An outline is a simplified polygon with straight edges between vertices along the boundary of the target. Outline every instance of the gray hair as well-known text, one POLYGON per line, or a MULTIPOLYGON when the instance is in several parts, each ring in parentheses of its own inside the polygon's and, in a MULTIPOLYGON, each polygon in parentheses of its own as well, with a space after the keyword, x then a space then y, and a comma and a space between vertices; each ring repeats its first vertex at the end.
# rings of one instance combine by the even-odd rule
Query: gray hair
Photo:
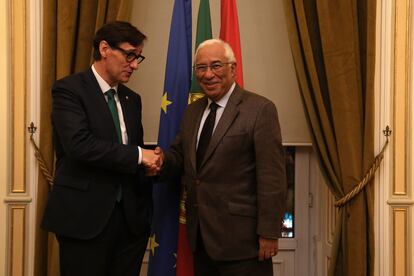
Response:
POLYGON ((206 46, 216 44, 220 45, 224 48, 225 52, 225 57, 227 58, 227 62, 236 62, 236 59, 233 51, 230 45, 226 42, 220 39, 216 38, 212 39, 210 39, 206 40, 199 44, 199 45, 195 53, 195 58, 197 57, 199 50, 205 47, 206 46))

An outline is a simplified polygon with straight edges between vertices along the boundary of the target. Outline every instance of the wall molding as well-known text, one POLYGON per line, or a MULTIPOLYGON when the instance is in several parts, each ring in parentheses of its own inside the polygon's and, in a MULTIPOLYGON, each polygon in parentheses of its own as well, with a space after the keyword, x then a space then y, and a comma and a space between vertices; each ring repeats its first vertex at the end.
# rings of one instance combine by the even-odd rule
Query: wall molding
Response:
MULTIPOLYGON (((394 10, 393 1, 377 1, 376 51, 375 88, 376 93, 375 102, 375 135, 374 137, 375 151, 380 153, 382 145, 385 143, 385 138, 382 133, 384 126, 389 125, 393 131, 391 139, 394 139, 395 132, 394 131, 392 108, 393 104, 393 98, 391 94, 393 82, 392 78, 393 74, 393 33, 393 16, 394 10)), ((374 276, 387 276, 392 275, 391 240, 391 223, 390 206, 386 203, 389 199, 392 188, 394 178, 392 169, 393 163, 392 153, 394 144, 392 140, 390 146, 384 153, 384 158, 376 174, 375 181, 374 225, 375 237, 375 259, 374 276)))
POLYGON ((26 4, 26 0, 16 0, 10 1, 11 23, 11 52, 12 108, 12 157, 12 184, 10 188, 10 193, 26 193, 26 175, 25 171, 26 165, 26 147, 25 143, 26 117, 26 95, 27 79, 26 75, 27 61, 27 43, 26 12, 27 8, 26 4))
MULTIPOLYGON (((41 64, 42 14, 42 0, 8 0, 7 13, 9 17, 10 24, 8 24, 9 36, 5 41, 9 41, 10 53, 10 67, 7 71, 10 75, 10 91, 7 95, 10 102, 11 115, 8 119, 10 127, 8 131, 12 140, 7 144, 9 148, 10 175, 7 184, 7 191, 2 200, 5 204, 7 220, 3 228, 6 233, 7 241, 5 248, 5 275, 33 275, 34 269, 35 234, 38 229, 36 229, 36 209, 38 170, 38 165, 31 147, 27 128, 31 120, 39 126, 40 102, 41 64)), ((38 142, 38 136, 34 139, 38 142)))
POLYGON ((406 155, 408 144, 407 133, 408 135, 408 101, 409 77, 408 77, 410 57, 409 48, 410 45, 409 40, 410 0, 395 0, 394 12, 393 17, 394 21, 393 52, 393 82, 394 114, 393 118, 394 132, 393 146, 394 150, 393 162, 394 176, 393 195, 407 195, 407 155, 406 155))
MULTIPOLYGON (((36 221, 37 215, 37 191, 39 167, 34 152, 32 145, 30 144, 29 135, 27 131, 28 127, 31 121, 38 127, 37 132, 41 132, 40 119, 40 101, 42 53, 43 25, 42 19, 43 17, 43 0, 30 0, 28 6, 28 36, 29 40, 28 57, 29 62, 27 75, 28 75, 27 109, 28 109, 26 121, 25 135, 26 139, 27 154, 26 158, 27 162, 27 175, 28 199, 32 199, 28 213, 27 222, 29 231, 28 232, 27 254, 28 258, 27 263, 27 267, 28 275, 34 275, 35 251, 35 241, 36 233, 41 230, 35 227, 40 224, 36 221)), ((39 145, 39 135, 34 135, 35 142, 39 145)))
POLYGON ((387 204, 393 207, 400 207, 404 206, 409 207, 413 205, 414 204, 414 200, 410 199, 389 199, 391 200, 387 200, 387 204))
POLYGON ((412 195, 412 163, 413 149, 411 140, 413 131, 412 119, 414 110, 411 103, 413 66, 412 62, 413 46, 411 42, 413 33, 412 0, 377 1, 377 60, 376 89, 378 96, 375 100, 377 113, 376 114, 375 130, 377 134, 375 138, 375 145, 377 152, 385 141, 381 130, 386 125, 390 125, 393 132, 391 138, 391 147, 385 152, 383 161, 375 181, 376 188, 375 217, 375 275, 385 276, 390 275, 411 275, 412 268, 408 259, 413 246, 412 231, 412 223, 410 223, 410 211, 414 202, 412 195))
POLYGON ((25 251, 27 240, 27 236, 25 224, 27 217, 26 205, 22 204, 12 204, 8 206, 8 218, 7 220, 10 227, 9 234, 9 239, 8 252, 9 260, 8 275, 15 276, 26 275, 27 272, 24 264, 26 263, 26 256, 25 251))
MULTIPOLYGON (((11 59, 10 54, 11 47, 10 42, 10 15, 9 8, 10 4, 9 1, 0 1, 0 40, 4 42, 2 56, 0 60, 0 92, 0 109, 3 113, 0 117, 0 128, 2 131, 2 135, 0 135, 0 184, 2 188, 0 191, 0 198, 2 199, 6 197, 9 190, 11 178, 11 151, 10 147, 11 139, 11 106, 10 73, 10 63, 11 59)), ((7 270, 7 248, 8 244, 6 219, 8 213, 7 204, 0 204, 0 216, 2 219, 2 227, 0 227, 0 275, 7 275, 8 271, 7 270)))
POLYGON ((15 204, 27 204, 32 202, 32 198, 28 197, 6 197, 4 200, 5 203, 10 205, 15 204))
POLYGON ((408 272, 407 256, 408 248, 407 242, 408 228, 408 208, 396 207, 398 208, 393 208, 392 215, 393 213, 393 256, 394 254, 393 263, 393 275, 409 275, 408 272))

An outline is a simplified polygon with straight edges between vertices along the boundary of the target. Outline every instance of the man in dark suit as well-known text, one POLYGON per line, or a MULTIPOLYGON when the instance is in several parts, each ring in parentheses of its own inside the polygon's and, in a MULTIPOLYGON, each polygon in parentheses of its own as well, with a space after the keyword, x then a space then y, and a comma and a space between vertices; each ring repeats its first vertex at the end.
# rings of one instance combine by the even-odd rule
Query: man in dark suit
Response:
POLYGON ((84 72, 75 74, 56 81, 52 90, 53 101, 52 118, 54 141, 56 152, 56 168, 54 185, 50 192, 42 223, 42 228, 55 233, 59 242, 60 254, 61 276, 138 275, 149 235, 152 210, 151 185, 144 177, 144 167, 155 168, 159 158, 151 151, 143 148, 143 130, 141 122, 141 100, 139 95, 123 85, 144 59, 141 55, 146 37, 137 28, 126 22, 117 21, 104 25, 96 34, 93 42, 94 50, 94 62, 90 69, 84 72))
POLYGON ((216 38, 202 43, 196 51, 194 68, 196 77, 206 97, 188 106, 182 121, 180 131, 168 151, 162 154, 164 161, 161 177, 170 177, 175 174, 181 174, 181 181, 187 192, 186 211, 187 234, 190 246, 194 253, 194 267, 196 276, 253 276, 273 276, 271 258, 277 253, 287 188, 283 150, 277 112, 274 104, 266 98, 242 89, 235 83, 236 62, 231 46, 216 38))

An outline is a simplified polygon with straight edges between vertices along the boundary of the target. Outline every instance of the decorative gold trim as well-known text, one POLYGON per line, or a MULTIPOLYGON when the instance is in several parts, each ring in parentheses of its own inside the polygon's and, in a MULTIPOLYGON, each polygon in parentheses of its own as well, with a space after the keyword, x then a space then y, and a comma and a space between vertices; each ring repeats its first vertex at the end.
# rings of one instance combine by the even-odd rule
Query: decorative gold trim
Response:
POLYGON ((26 84, 27 80, 26 73, 26 53, 27 49, 26 36, 26 0, 14 0, 10 1, 11 7, 11 65, 12 117, 12 182, 11 193, 26 193, 26 161, 26 138, 26 84))
POLYGON ((410 0, 396 0, 395 4, 394 25, 395 23, 394 44, 394 127, 395 133, 393 143, 394 141, 394 180, 393 195, 407 195, 407 140, 407 127, 408 122, 407 118, 408 102, 408 94, 409 80, 408 75, 409 57, 409 32, 408 34, 410 15, 410 0))
POLYGON ((181 195, 180 202, 179 219, 179 223, 185 225, 186 223, 186 209, 185 205, 187 198, 187 193, 185 189, 183 188, 181 195))
POLYGON ((400 275, 408 275, 407 262, 407 241, 408 243, 407 234, 408 234, 407 229, 407 208, 393 208, 393 230, 394 228, 393 235, 393 271, 395 276, 400 275))
POLYGON ((410 199, 400 198, 393 199, 387 200, 387 204, 392 206, 394 207, 398 206, 399 207, 411 207, 409 206, 414 205, 414 200, 410 199))
POLYGON ((26 205, 10 205, 9 214, 10 214, 11 222, 9 226, 10 239, 9 254, 9 275, 14 276, 18 276, 25 275, 25 255, 26 235, 25 231, 26 217, 26 205))
POLYGON ((197 92, 191 92, 190 94, 189 92, 188 104, 190 104, 198 100, 199 99, 203 98, 206 95, 203 93, 199 92, 195 93, 197 92))
POLYGON ((16 198, 12 197, 9 197, 4 199, 4 203, 9 204, 27 204, 32 202, 32 198, 28 197, 20 197, 16 198))

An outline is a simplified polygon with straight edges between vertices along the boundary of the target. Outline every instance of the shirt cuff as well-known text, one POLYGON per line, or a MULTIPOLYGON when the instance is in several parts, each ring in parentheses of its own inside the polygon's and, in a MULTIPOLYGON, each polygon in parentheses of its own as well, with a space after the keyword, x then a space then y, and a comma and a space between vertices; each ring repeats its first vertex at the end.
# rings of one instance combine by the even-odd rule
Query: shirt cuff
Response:
POLYGON ((139 150, 138 159, 138 165, 141 165, 142 161, 142 152, 141 147, 138 146, 138 152, 139 150))

